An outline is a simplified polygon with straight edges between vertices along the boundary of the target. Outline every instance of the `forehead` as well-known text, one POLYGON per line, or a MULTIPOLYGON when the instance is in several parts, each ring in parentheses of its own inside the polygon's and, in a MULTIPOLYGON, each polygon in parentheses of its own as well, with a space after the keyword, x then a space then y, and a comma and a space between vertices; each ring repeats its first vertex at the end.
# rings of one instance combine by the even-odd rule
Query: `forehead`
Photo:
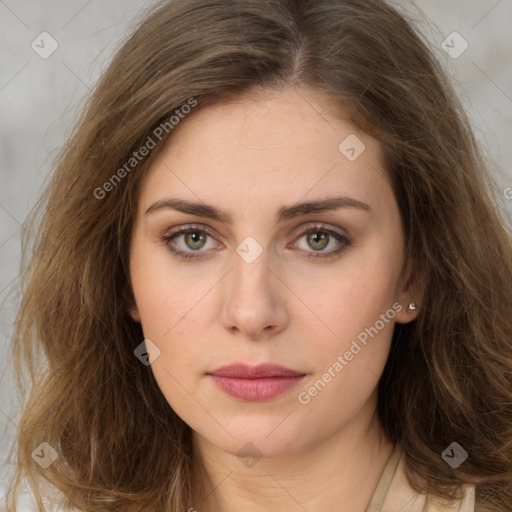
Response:
POLYGON ((266 199, 286 196, 288 204, 307 195, 309 199, 339 192, 364 201, 380 201, 389 190, 388 179, 383 167, 380 143, 357 129, 340 115, 339 107, 327 98, 307 90, 289 88, 278 91, 260 91, 240 98, 201 108, 182 120, 146 175, 142 192, 143 200, 156 200, 167 191, 178 191, 192 199, 209 198, 210 204, 216 196, 223 200, 260 202, 262 206, 266 199))

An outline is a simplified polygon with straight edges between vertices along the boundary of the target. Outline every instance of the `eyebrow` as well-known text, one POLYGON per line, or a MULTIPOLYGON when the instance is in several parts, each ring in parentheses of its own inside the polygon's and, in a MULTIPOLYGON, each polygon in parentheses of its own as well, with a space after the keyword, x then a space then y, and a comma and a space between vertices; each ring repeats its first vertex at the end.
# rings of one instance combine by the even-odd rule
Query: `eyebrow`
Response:
MULTIPOLYGON (((300 203, 295 205, 282 207, 278 210, 276 217, 277 221, 279 222, 312 213, 318 213, 336 210, 342 208, 354 208, 362 211, 371 212, 371 207, 367 204, 361 201, 348 197, 344 197, 336 196, 314 201, 300 203)), ((146 211, 145 215, 163 209, 173 209, 185 213, 208 218, 219 221, 226 224, 232 224, 233 220, 230 214, 217 208, 212 205, 187 201, 182 199, 168 198, 154 202, 146 211)))

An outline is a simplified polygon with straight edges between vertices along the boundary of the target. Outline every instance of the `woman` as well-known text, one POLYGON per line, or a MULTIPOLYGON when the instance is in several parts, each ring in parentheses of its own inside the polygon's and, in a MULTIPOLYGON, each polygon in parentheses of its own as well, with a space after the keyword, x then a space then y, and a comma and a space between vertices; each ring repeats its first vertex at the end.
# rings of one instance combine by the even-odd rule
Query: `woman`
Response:
MULTIPOLYGON (((32 384, 19 424, 17 484, 27 475, 41 507, 42 478, 56 489, 49 501, 82 510, 221 511, 245 510, 386 512, 397 511, 504 511, 512 508, 512 245, 495 201, 493 184, 465 116, 432 55, 400 14, 380 0, 272 1, 175 0, 165 2, 142 22, 116 55, 61 156, 52 181, 32 219, 34 251, 27 268, 13 347, 21 386, 21 363, 30 368, 32 384)), ((9 509, 14 510, 14 484, 9 509)))

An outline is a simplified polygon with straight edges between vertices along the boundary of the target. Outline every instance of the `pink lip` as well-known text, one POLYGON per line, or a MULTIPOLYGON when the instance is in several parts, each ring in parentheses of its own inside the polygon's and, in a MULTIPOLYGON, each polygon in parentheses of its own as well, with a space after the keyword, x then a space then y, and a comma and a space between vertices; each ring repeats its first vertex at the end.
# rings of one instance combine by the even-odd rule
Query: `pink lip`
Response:
POLYGON ((298 384, 306 374, 291 370, 282 366, 274 364, 262 364, 252 367, 242 363, 236 363, 226 366, 224 366, 208 374, 219 388, 234 397, 249 401, 258 401, 270 399, 290 389, 298 384))

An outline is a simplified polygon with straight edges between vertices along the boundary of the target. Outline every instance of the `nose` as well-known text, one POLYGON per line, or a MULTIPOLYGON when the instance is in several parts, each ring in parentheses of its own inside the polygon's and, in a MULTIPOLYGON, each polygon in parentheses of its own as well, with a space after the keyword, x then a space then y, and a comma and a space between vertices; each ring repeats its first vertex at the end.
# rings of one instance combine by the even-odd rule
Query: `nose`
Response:
POLYGON ((264 340, 280 332, 285 328, 288 321, 288 312, 286 306, 286 287, 276 271, 269 266, 268 252, 264 249, 257 259, 250 263, 246 261, 235 252, 233 256, 234 267, 225 280, 225 286, 223 291, 221 318, 223 326, 233 334, 237 334, 253 340, 264 340))

